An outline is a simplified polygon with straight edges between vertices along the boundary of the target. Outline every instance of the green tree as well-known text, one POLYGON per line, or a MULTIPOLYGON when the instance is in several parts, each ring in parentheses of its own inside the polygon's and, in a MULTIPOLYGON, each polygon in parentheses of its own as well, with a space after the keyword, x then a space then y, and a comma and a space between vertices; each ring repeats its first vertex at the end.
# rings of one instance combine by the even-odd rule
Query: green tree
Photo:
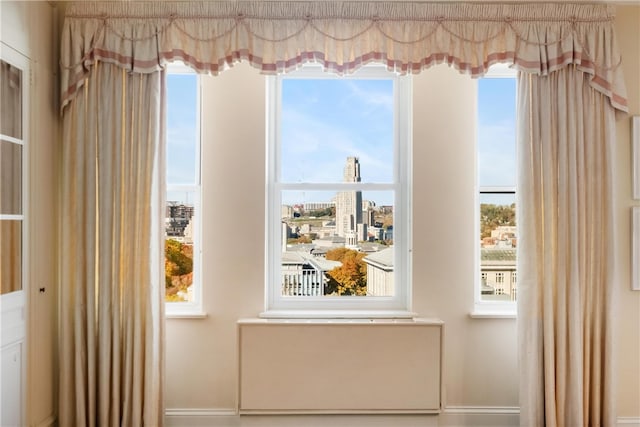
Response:
POLYGON ((335 207, 329 207, 327 208, 310 211, 308 215, 311 216, 319 218, 324 217, 330 217, 335 216, 335 207))
POLYGON ((490 237, 493 230, 500 226, 515 226, 515 204, 507 205, 481 204, 480 209, 481 238, 490 237))

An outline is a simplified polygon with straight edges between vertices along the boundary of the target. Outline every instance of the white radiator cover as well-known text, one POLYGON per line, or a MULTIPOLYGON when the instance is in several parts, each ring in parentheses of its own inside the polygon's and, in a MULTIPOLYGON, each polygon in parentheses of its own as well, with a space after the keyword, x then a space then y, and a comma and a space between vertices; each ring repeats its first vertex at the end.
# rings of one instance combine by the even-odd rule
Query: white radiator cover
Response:
POLYGON ((239 371, 238 410, 240 414, 263 413, 437 413, 440 409, 442 334, 443 321, 427 319, 394 320, 298 320, 245 319, 238 321, 239 371))

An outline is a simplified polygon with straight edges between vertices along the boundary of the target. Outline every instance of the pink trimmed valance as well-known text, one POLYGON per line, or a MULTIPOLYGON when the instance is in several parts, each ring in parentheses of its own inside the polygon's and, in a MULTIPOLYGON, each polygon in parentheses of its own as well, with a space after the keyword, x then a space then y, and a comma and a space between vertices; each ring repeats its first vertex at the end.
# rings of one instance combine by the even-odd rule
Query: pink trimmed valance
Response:
POLYGON ((609 97, 613 106, 618 110, 627 111, 627 100, 613 26, 614 6, 577 4, 491 4, 315 1, 137 2, 76 2, 67 7, 61 48, 62 106, 70 102, 96 60, 113 63, 138 73, 155 72, 174 60, 182 60, 199 72, 216 74, 244 59, 267 74, 286 72, 310 61, 319 62, 329 71, 347 75, 368 62, 384 62, 390 70, 402 73, 416 73, 437 63, 447 63, 474 77, 483 75, 491 64, 500 62, 513 63, 517 69, 528 73, 545 74, 572 64, 591 76, 591 86, 609 97))

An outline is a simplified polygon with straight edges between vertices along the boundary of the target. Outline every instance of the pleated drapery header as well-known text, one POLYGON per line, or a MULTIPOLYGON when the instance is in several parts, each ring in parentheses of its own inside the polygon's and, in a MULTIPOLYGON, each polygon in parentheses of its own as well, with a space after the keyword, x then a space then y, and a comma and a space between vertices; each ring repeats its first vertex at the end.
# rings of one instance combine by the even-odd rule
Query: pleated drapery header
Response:
POLYGON ((512 63, 520 71, 543 75, 573 64, 590 76, 591 86, 606 95, 617 110, 628 111, 620 57, 614 33, 614 6, 578 4, 489 4, 364 1, 342 2, 333 1, 135 2, 75 2, 67 7, 61 47, 62 107, 70 102, 87 77, 91 66, 97 61, 112 63, 137 73, 156 72, 177 59, 184 62, 200 73, 218 74, 239 61, 246 61, 266 74, 282 73, 296 69, 306 62, 320 62, 328 72, 348 75, 369 62, 382 62, 390 70, 401 74, 416 73, 438 63, 446 63, 473 77, 482 76, 493 63, 512 63))

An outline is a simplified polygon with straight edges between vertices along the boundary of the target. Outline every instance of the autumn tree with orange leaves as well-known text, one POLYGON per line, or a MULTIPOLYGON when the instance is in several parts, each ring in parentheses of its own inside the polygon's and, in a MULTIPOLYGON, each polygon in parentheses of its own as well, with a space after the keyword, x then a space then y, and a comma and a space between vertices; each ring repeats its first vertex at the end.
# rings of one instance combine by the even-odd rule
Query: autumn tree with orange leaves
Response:
POLYGON ((367 273, 366 264, 362 259, 367 255, 352 249, 342 248, 337 248, 327 252, 326 259, 329 260, 339 261, 343 264, 328 272, 329 277, 328 290, 328 294, 366 296, 367 273))

